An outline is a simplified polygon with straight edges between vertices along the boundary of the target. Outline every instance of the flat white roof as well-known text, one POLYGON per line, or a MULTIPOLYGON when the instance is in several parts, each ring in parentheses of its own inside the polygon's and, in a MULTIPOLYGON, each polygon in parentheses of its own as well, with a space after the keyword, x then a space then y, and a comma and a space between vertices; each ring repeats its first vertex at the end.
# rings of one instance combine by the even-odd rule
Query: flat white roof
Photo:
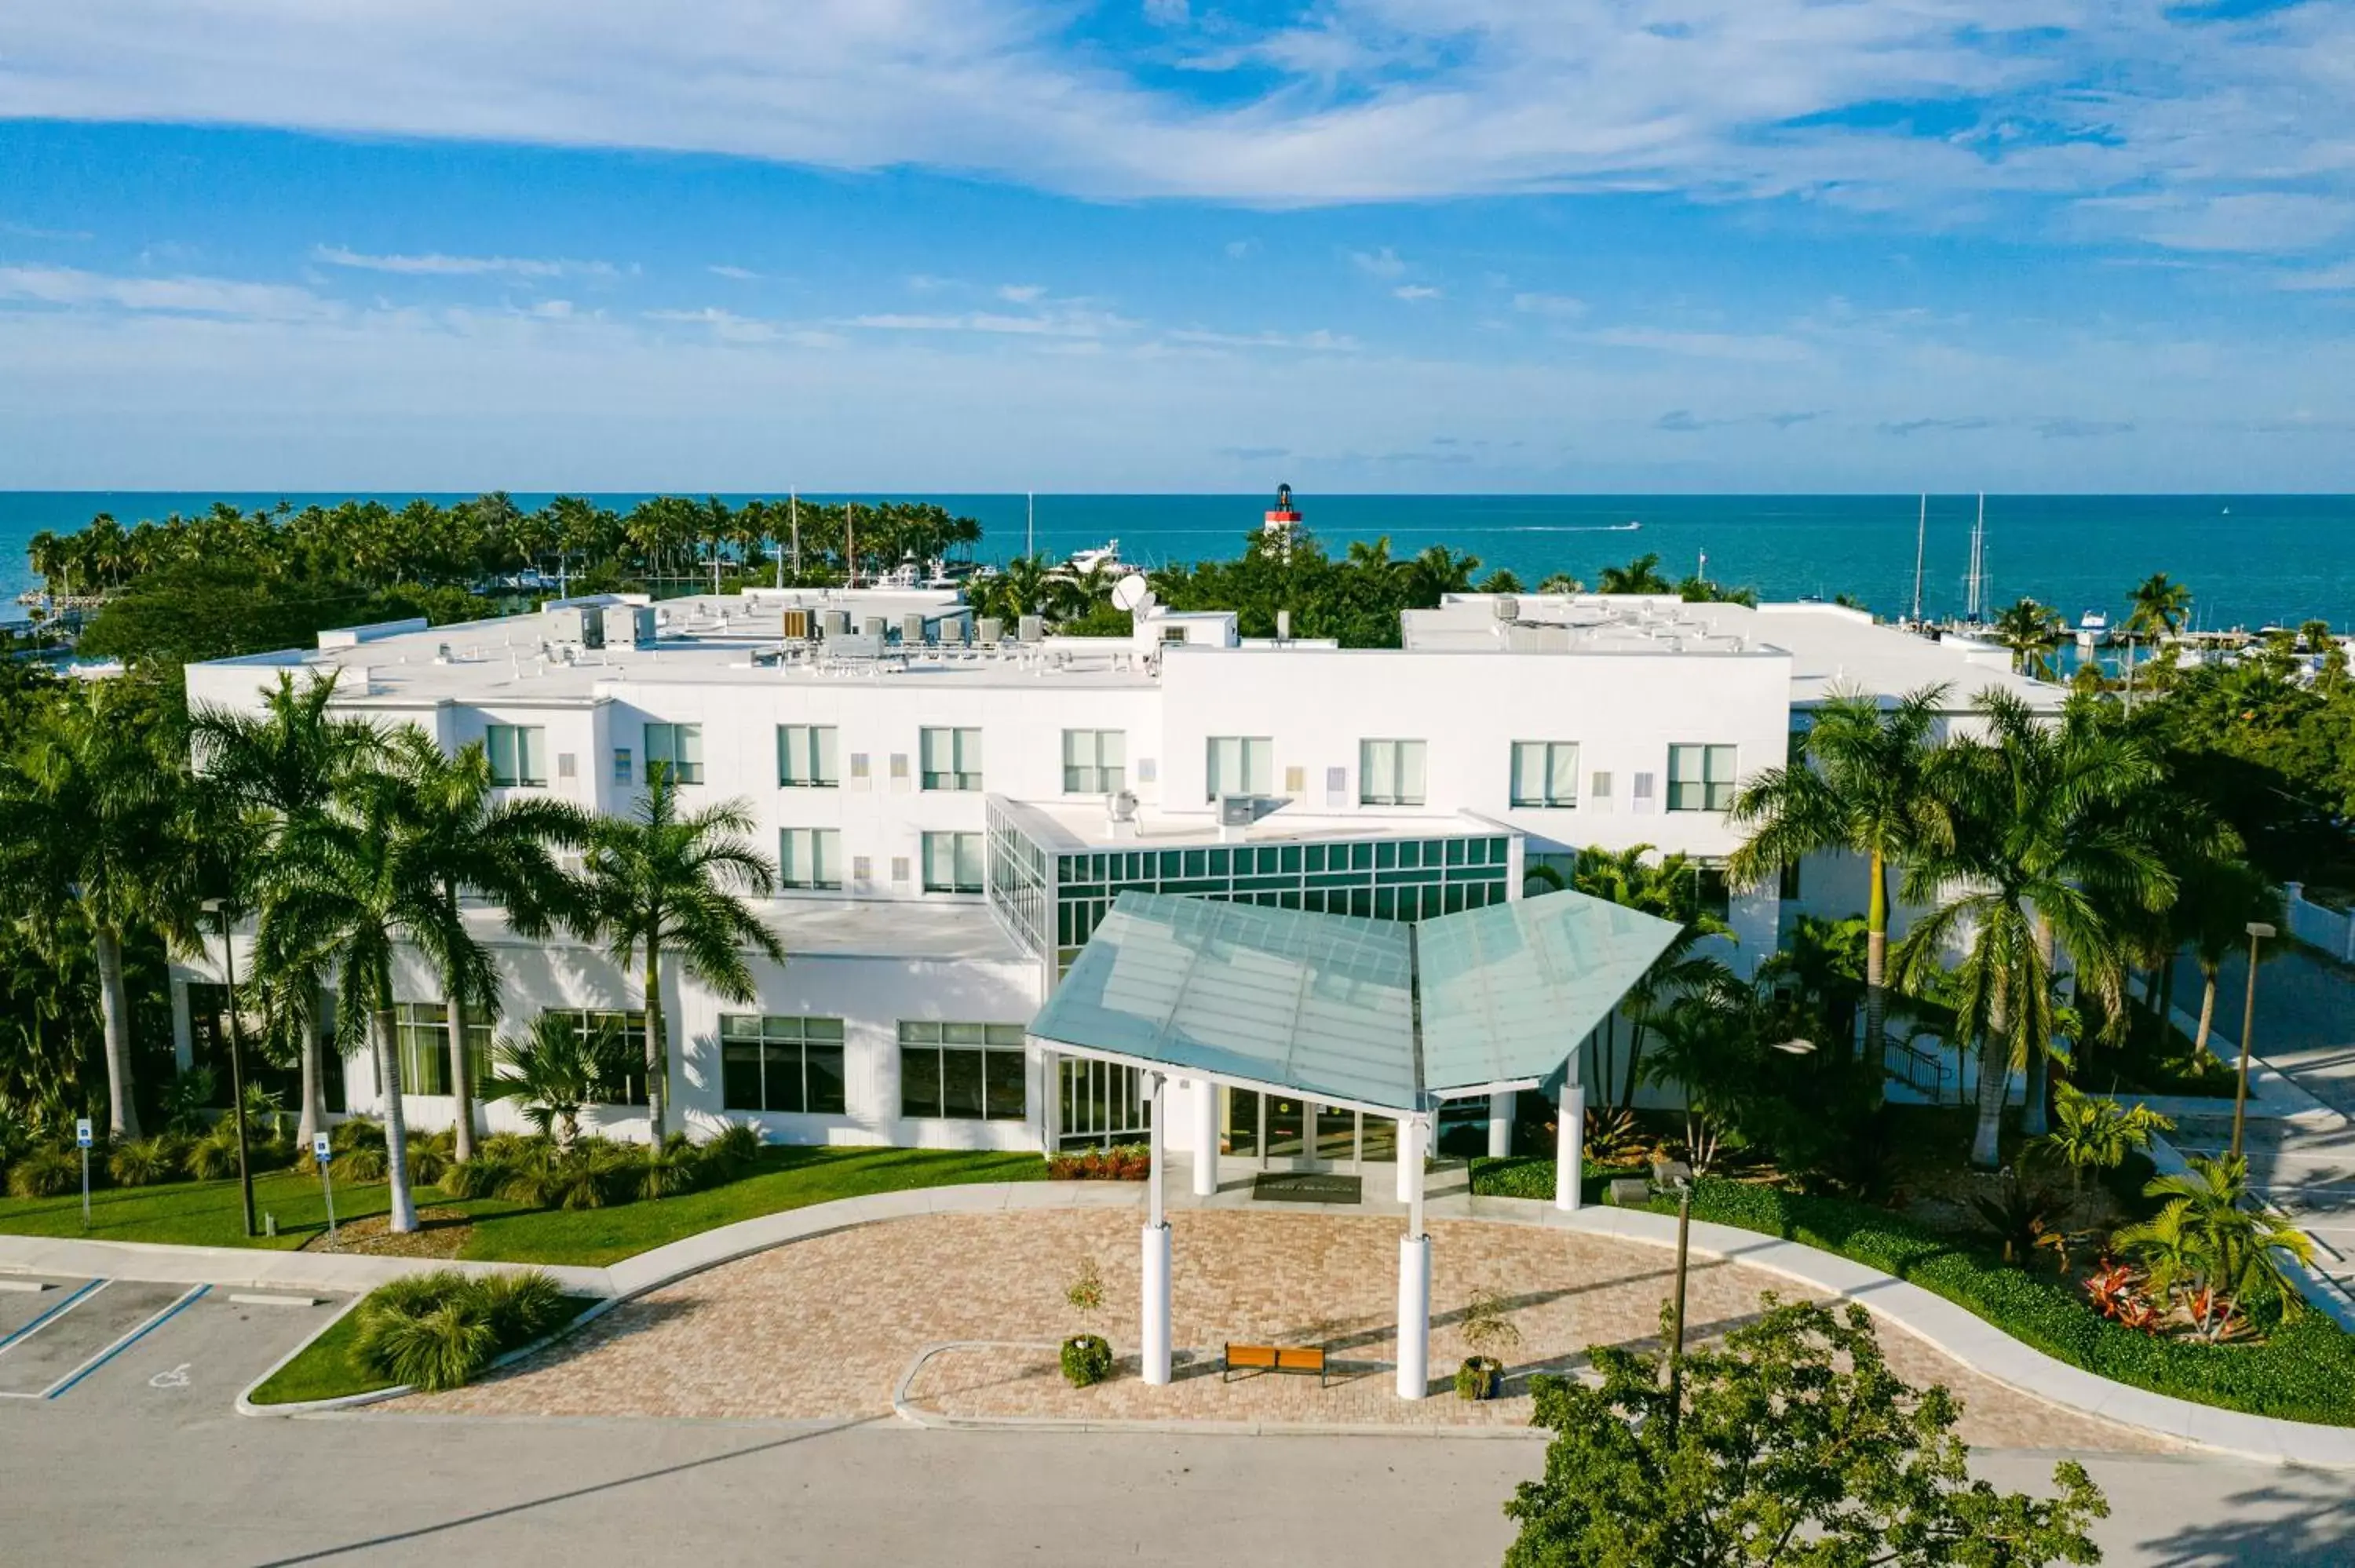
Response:
MULTIPOLYGON (((900 898, 869 900, 783 897, 754 906, 789 956, 1028 963, 1033 959, 1008 937, 982 900, 966 903, 900 898)), ((537 948, 549 944, 511 937, 499 910, 470 906, 465 916, 479 939, 494 942, 511 939, 537 948)))
POLYGON ((1112 850, 1146 850, 1212 845, 1222 842, 1265 843, 1327 839, 1423 838, 1481 834, 1510 835, 1518 831, 1469 811, 1436 811, 1424 814, 1386 813, 1359 810, 1338 816, 1289 806, 1270 812, 1233 837, 1222 832, 1214 811, 1175 812, 1141 805, 1132 833, 1115 838, 1108 814, 1101 804, 996 797, 992 801, 1037 844, 1054 853, 1091 853, 1112 850))

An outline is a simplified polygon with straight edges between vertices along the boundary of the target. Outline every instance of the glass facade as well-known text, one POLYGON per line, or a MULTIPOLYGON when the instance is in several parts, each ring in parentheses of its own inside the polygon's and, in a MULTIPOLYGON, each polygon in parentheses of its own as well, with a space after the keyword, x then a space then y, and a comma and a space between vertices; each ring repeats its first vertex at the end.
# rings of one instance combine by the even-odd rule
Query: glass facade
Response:
POLYGON ((836 1114, 845 1111, 844 1022, 838 1018, 722 1015, 719 1021, 724 1107, 731 1110, 836 1114))

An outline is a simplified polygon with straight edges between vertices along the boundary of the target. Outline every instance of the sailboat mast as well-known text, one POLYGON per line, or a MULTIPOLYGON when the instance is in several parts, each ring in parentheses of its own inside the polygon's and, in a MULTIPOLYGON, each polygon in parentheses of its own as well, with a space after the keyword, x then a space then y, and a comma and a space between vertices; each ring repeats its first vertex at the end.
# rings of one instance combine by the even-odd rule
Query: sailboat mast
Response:
POLYGON ((792 545, 793 567, 797 582, 800 577, 802 564, 798 523, 797 493, 789 493, 789 512, 792 545))
POLYGON ((855 520, 855 502, 846 503, 846 556, 847 587, 856 588, 855 520))
POLYGON ((1035 492, 1026 492, 1026 556, 1035 556, 1035 492))
POLYGON ((1921 495, 1917 526, 1917 546, 1911 620, 1917 625, 1921 624, 1923 614, 1922 597, 1924 552, 1926 535, 1926 492, 1921 495))

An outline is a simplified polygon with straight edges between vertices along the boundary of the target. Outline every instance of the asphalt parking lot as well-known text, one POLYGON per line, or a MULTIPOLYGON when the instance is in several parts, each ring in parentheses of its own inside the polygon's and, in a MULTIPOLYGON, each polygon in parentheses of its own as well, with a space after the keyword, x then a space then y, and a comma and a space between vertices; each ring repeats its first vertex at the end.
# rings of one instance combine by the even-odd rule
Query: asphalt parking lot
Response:
POLYGON ((69 1405, 166 1418, 218 1416, 244 1388, 318 1329, 343 1303, 337 1298, 112 1279, 12 1275, 0 1277, 0 1400, 20 1405, 69 1405))

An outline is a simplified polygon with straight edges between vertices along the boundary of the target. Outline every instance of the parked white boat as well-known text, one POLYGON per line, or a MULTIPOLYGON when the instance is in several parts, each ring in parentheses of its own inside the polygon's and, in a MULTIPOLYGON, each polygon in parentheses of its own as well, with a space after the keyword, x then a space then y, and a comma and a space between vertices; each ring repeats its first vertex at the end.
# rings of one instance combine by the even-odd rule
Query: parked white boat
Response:
POLYGON ((2079 648, 2091 649, 2106 646, 2111 640, 2110 623, 2106 613, 2098 609, 2087 609, 2081 617, 2074 638, 2079 648))

